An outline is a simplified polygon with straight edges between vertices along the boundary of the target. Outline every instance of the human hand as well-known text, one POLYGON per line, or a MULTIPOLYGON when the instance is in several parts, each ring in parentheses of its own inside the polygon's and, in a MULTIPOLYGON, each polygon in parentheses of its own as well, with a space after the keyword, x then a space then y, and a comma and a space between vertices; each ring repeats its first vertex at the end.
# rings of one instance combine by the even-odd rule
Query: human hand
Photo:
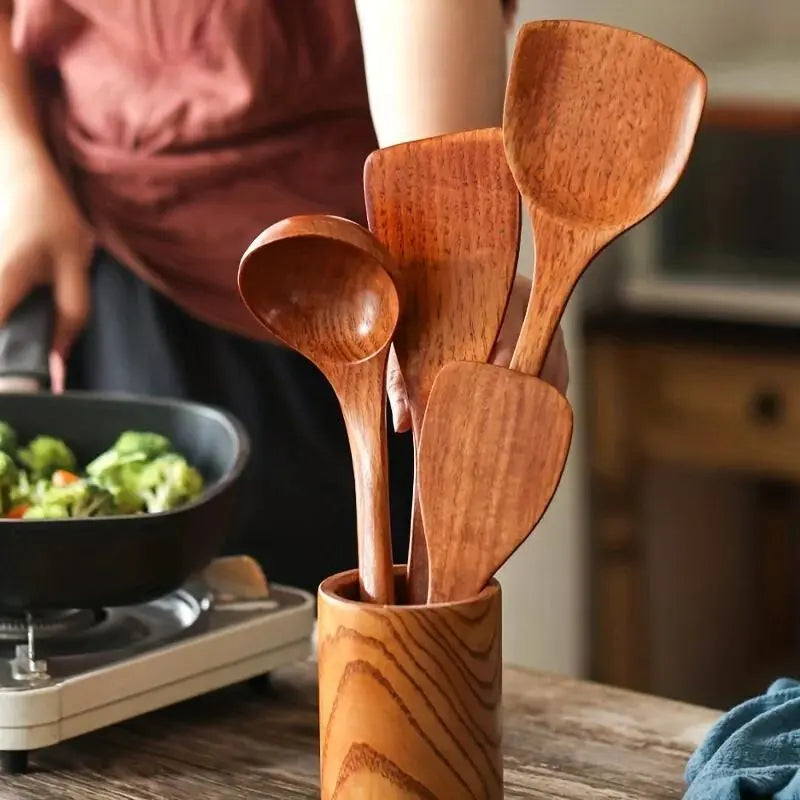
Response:
MULTIPOLYGON (((55 310, 52 347, 54 360, 62 365, 85 320, 89 305, 89 267, 94 243, 93 238, 57 172, 45 153, 30 148, 20 152, 16 158, 3 158, 0 168, 0 184, 3 188, 0 210, 0 325, 4 324, 13 310, 36 288, 43 285, 51 285, 55 310)), ((0 386, 9 385, 18 388, 18 382, 6 378, 0 386)))
MULTIPOLYGON (((529 300, 532 286, 530 278, 517 274, 513 285, 506 314, 491 357, 491 363, 500 366, 508 367, 521 329, 529 300)), ((393 347, 389 355, 387 371, 387 390, 396 432, 405 432, 411 428, 411 418, 406 389, 393 347)), ((566 393, 569 380, 569 367, 562 329, 559 326, 555 334, 542 369, 540 377, 552 385, 562 393, 566 393)))

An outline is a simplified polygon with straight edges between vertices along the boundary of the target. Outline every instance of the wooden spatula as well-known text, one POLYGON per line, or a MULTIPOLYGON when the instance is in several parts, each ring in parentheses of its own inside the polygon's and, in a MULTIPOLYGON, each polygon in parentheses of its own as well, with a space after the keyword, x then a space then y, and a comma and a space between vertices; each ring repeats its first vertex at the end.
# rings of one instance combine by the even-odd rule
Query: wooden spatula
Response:
MULTIPOLYGON (((430 138, 378 150, 370 155, 365 166, 365 190, 369 227, 394 258, 389 267, 403 300, 403 311, 394 335, 393 345, 408 393, 414 438, 417 445, 430 392, 440 368, 451 361, 486 361, 490 355, 504 315, 516 267, 521 226, 519 194, 506 161, 501 129, 493 128, 430 138)), ((425 603, 428 587, 428 556, 415 485, 414 509, 408 567, 408 598, 411 603, 425 603)))
POLYGON ((537 378, 487 364, 456 363, 445 366, 434 383, 422 428, 419 451, 418 480, 429 555, 429 602, 453 601, 475 596, 532 531, 548 506, 559 483, 571 441, 574 418, 569 403, 554 387, 537 378))
POLYGON ((511 66, 504 111, 504 135, 509 164, 531 215, 535 239, 535 288, 510 367, 538 376, 566 303, 586 266, 603 247, 656 209, 675 187, 689 157, 705 100, 706 79, 698 67, 678 53, 645 36, 600 24, 576 21, 527 22, 519 31, 511 66))

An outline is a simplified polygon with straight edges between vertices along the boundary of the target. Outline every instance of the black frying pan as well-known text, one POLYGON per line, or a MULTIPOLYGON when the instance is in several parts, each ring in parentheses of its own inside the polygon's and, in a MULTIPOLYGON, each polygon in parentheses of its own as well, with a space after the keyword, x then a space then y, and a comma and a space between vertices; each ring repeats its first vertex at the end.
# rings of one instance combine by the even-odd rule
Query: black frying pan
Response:
MULTIPOLYGON (((85 393, 69 393, 57 396, 46 392, 27 394, 0 394, 0 417, 17 428, 22 442, 40 433, 63 438, 75 452, 81 465, 109 447, 124 429, 148 430, 163 434, 203 473, 207 489, 195 502, 170 512, 119 517, 58 520, 0 520, 0 613, 72 608, 93 608, 132 604, 150 600, 174 590, 219 553, 225 538, 232 528, 238 483, 249 453, 248 439, 240 423, 224 411, 189 402, 85 393)), ((49 293, 39 292, 28 300, 0 332, 0 375, 34 376, 47 385, 51 310, 49 293)))

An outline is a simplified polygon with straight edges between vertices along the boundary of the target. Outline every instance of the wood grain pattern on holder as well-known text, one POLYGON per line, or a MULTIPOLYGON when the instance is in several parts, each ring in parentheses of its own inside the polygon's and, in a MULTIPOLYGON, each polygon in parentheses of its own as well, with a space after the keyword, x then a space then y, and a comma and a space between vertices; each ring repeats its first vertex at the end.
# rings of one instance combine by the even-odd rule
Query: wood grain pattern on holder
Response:
POLYGON ((571 441, 574 415, 568 402, 555 388, 540 379, 488 364, 458 363, 445 366, 436 379, 423 425, 419 456, 419 486, 430 560, 429 602, 452 601, 474 596, 525 540, 545 512, 560 481, 571 441))
MULTIPOLYGON (((366 161, 364 175, 367 214, 370 228, 393 255, 393 277, 403 300, 403 311, 392 343, 408 390, 413 435, 417 446, 428 397, 439 368, 452 361, 488 361, 502 322, 516 269, 521 223, 519 193, 506 161, 501 129, 493 128, 446 135, 402 144, 373 152, 366 161)), ((409 602, 424 604, 428 586, 427 553, 416 487, 408 568, 409 602)))
POLYGON ((390 260, 389 254, 367 230, 348 220, 321 215, 295 217, 276 223, 256 238, 242 257, 239 272, 239 290, 250 311, 274 336, 312 361, 327 378, 339 399, 350 443, 355 477, 359 562, 363 598, 391 604, 393 593, 385 407, 385 378, 388 351, 399 313, 399 298, 386 267, 390 260))
POLYGON ((513 56, 504 109, 504 137, 509 164, 530 212, 534 232, 536 260, 534 290, 511 367, 529 374, 539 375, 553 335, 576 282, 592 258, 614 238, 655 210, 673 190, 688 160, 706 97, 706 79, 700 69, 682 55, 645 36, 605 25, 575 21, 529 22, 520 29, 513 56))
MULTIPOLYGON (((347 601, 357 595, 353 572, 323 582, 319 596, 319 656, 321 795, 324 800, 351 800, 358 798, 437 800, 500 800, 503 796, 501 709, 502 670, 501 655, 501 591, 496 581, 478 596, 460 604, 379 607, 347 601)), ((405 577, 402 565, 396 572, 399 583, 405 577)))

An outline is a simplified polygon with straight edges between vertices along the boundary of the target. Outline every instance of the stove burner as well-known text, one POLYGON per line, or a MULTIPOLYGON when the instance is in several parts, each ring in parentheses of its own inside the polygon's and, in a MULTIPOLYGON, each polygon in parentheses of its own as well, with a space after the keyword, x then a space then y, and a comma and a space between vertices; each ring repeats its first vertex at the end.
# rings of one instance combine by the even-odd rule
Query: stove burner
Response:
POLYGON ((211 603, 206 590, 192 585, 150 602, 135 606, 110 608, 98 611, 80 609, 36 614, 33 618, 33 635, 28 637, 27 617, 0 617, 0 692, 4 686, 18 687, 18 680, 13 674, 20 647, 32 644, 35 651, 30 663, 41 662, 42 668, 50 678, 57 678, 94 668, 162 646, 205 627, 211 603))
MULTIPOLYGON (((31 617, 34 636, 38 642, 44 639, 71 634, 88 629, 102 621, 105 616, 105 612, 86 609, 72 609, 67 610, 37 613, 31 617)), ((22 616, 8 617, 0 616, 0 641, 24 641, 28 634, 28 619, 22 616)))

